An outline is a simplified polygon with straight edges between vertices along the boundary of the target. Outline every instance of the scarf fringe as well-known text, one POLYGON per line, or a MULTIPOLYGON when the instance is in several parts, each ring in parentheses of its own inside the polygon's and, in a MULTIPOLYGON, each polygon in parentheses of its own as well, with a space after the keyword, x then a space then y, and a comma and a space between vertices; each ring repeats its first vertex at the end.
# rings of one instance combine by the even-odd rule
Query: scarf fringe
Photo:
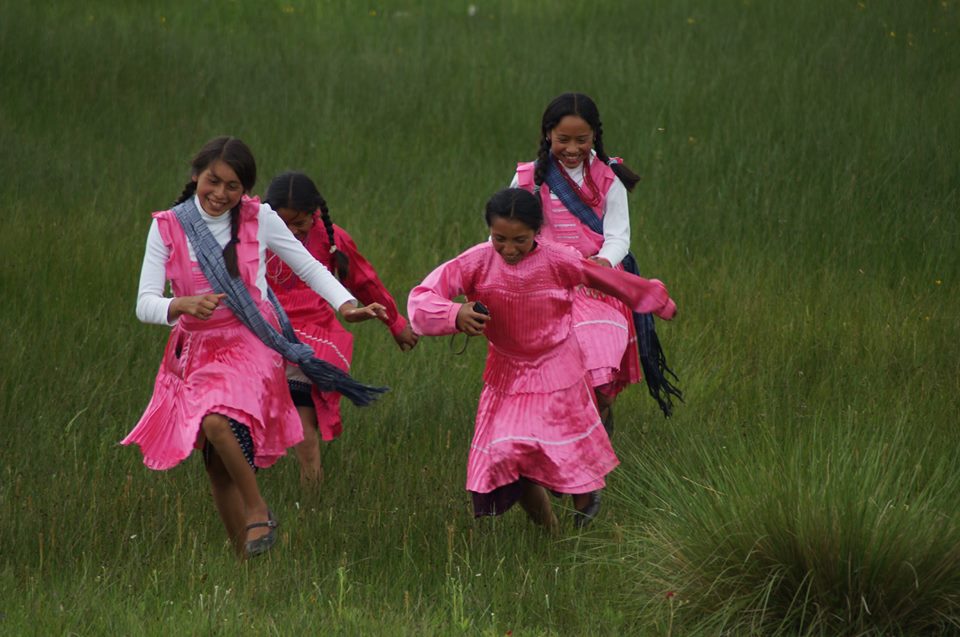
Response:
MULTIPOLYGON (((668 366, 664 352, 655 331, 651 330, 646 333, 647 343, 641 347, 640 362, 649 393, 657 402, 667 419, 672 416, 673 404, 673 397, 677 398, 680 402, 684 402, 683 393, 668 377, 672 377, 674 382, 679 381, 678 377, 668 366)), ((640 315, 641 319, 648 315, 640 315)), ((638 335, 640 330, 638 325, 638 335)))
MULTIPOLYGON (((675 382, 680 380, 667 365, 665 356, 655 331, 654 317, 650 314, 640 314, 633 312, 633 318, 637 334, 637 343, 641 365, 649 393, 657 402, 666 417, 671 417, 673 407, 672 398, 675 397, 683 403, 682 392, 668 378, 668 374, 675 382)), ((602 221, 585 202, 581 199, 560 174, 561 168, 554 162, 547 162, 544 180, 547 186, 563 203, 568 210, 593 232, 599 235, 603 234, 602 221)), ((626 271, 639 276, 640 272, 633 252, 629 252, 621 262, 626 271)))
MULTIPOLYGON (((355 405, 359 407, 367 406, 373 403, 383 394, 389 391, 389 387, 368 385, 358 381, 339 368, 311 354, 303 359, 297 362, 301 370, 317 387, 321 391, 335 391, 347 398, 355 405)), ((283 336, 290 342, 300 344, 299 340, 286 313, 274 292, 268 287, 268 299, 273 306, 278 318, 283 336)))
POLYGON ((355 405, 359 407, 367 406, 375 401, 383 394, 389 391, 389 387, 381 386, 372 386, 360 382, 338 368, 316 357, 311 357, 311 359, 300 363, 300 370, 322 391, 335 391, 347 398, 355 405))

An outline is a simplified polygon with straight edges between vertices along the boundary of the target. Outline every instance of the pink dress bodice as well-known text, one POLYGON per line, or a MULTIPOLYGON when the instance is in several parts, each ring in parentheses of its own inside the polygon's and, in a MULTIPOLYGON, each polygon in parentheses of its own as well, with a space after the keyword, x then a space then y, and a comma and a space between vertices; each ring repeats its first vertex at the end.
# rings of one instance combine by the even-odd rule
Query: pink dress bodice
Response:
MULTIPOLYGON (((174 296, 193 296, 213 293, 211 286, 202 271, 198 262, 191 259, 188 247, 188 240, 174 212, 168 211, 153 213, 161 237, 169 252, 166 268, 166 277, 170 282, 174 296)), ((255 284, 259 258, 258 226, 259 199, 243 197, 240 213, 242 219, 239 231, 237 249, 237 262, 240 275, 252 297, 263 309, 269 304, 263 299, 255 284)), ((203 321, 187 315, 180 316, 180 326, 188 330, 205 330, 212 329, 237 320, 227 306, 221 302, 209 320, 203 321)), ((267 310, 267 315, 272 316, 272 310, 267 310)))
POLYGON ((448 300, 462 294, 487 306, 492 318, 484 332, 489 344, 484 382, 508 393, 527 391, 546 392, 569 386, 584 374, 580 351, 571 335, 573 292, 580 279, 579 256, 559 246, 542 245, 516 265, 507 264, 489 242, 474 247, 437 269, 411 292, 408 308, 415 331, 424 334, 442 334, 455 332, 455 314, 460 305, 448 300))
MULTIPOLYGON (((539 192, 544 215, 544 222, 539 234, 546 240, 572 247, 585 257, 596 255, 602 246, 604 240, 603 236, 592 231, 570 212, 558 198, 551 197, 550 189, 543 183, 539 192)), ((601 194, 601 199, 597 206, 592 208, 597 217, 602 219, 606 196, 617 177, 607 165, 592 155, 590 167, 591 175, 601 194)), ((517 172, 518 187, 533 192, 535 162, 518 163, 517 172)))

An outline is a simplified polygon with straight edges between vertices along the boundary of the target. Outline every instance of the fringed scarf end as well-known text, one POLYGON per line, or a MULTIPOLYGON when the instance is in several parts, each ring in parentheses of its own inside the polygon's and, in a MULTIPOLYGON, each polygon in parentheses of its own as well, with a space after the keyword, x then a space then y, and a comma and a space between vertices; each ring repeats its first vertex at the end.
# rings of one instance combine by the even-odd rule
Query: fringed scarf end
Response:
POLYGON ((383 394, 389 391, 389 387, 381 386, 372 386, 359 382, 343 371, 327 362, 315 357, 300 364, 301 371, 322 391, 334 391, 338 392, 347 398, 354 404, 360 407, 367 406, 374 402, 383 394))
POLYGON ((641 364, 649 393, 658 403, 666 418, 672 417, 673 397, 684 403, 683 392, 667 378, 671 376, 674 382, 679 381, 677 375, 669 368, 662 348, 656 333, 651 330, 646 334, 647 340, 647 346, 641 356, 641 364))

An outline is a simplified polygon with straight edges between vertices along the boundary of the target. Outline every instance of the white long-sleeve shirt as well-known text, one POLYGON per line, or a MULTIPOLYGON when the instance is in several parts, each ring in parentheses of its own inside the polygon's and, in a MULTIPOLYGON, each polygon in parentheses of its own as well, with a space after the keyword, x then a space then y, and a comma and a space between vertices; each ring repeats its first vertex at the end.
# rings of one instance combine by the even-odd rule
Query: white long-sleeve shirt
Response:
MULTIPOLYGON (((344 303, 356 300, 350 292, 321 264, 316 260, 292 234, 282 220, 268 204, 260 204, 258 225, 259 263, 256 281, 262 299, 267 298, 265 253, 268 248, 290 266, 295 273, 334 308, 339 309, 344 303)), ((162 239, 155 218, 149 229, 140 279, 136 310, 137 317, 141 322, 165 325, 176 324, 167 320, 169 307, 173 299, 164 295, 166 283, 166 263, 169 257, 169 251, 162 239)), ((230 213, 214 217, 206 213, 195 195, 194 200, 202 218, 221 247, 225 247, 230 238, 230 213)), ((190 260, 196 261, 196 255, 188 240, 190 260)))
MULTIPOLYGON (((597 255, 609 261, 611 265, 615 266, 620 263, 627 254, 630 248, 630 239, 631 235, 627 191, 618 177, 613 182, 605 198, 602 221, 604 241, 597 255)), ((560 165, 579 186, 583 186, 583 163, 572 170, 560 165)), ((514 188, 518 186, 518 178, 515 174, 510 186, 514 188)), ((551 191, 550 196, 553 201, 559 198, 551 191)))

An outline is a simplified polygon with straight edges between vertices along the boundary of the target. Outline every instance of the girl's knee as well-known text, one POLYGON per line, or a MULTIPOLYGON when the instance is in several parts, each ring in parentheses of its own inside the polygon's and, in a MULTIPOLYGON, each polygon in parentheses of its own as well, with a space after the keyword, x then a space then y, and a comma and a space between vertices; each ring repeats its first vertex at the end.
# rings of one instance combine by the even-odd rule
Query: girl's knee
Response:
POLYGON ((201 423, 201 428, 207 440, 215 444, 225 436, 232 434, 229 424, 229 420, 226 417, 219 414, 207 414, 203 419, 201 423))

